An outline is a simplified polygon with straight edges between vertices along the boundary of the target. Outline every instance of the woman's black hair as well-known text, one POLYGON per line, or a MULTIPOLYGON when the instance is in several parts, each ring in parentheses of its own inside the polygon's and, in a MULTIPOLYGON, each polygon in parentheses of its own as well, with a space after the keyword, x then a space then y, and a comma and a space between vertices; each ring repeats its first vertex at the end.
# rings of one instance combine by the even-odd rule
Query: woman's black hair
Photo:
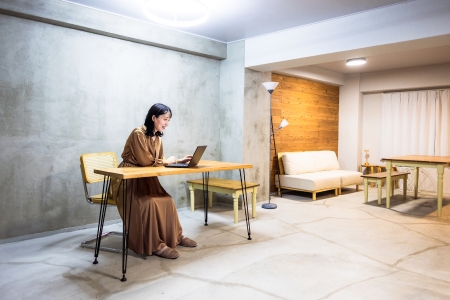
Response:
POLYGON ((172 117, 172 113, 170 108, 169 107, 165 105, 160 103, 155 103, 149 110, 147 116, 146 116, 144 125, 145 125, 147 129, 145 134, 148 136, 153 137, 154 135, 161 136, 163 135, 163 133, 158 131, 157 130, 155 134, 153 133, 154 127, 154 123, 151 116, 155 116, 157 118, 161 115, 168 113, 170 113, 170 117, 172 117))

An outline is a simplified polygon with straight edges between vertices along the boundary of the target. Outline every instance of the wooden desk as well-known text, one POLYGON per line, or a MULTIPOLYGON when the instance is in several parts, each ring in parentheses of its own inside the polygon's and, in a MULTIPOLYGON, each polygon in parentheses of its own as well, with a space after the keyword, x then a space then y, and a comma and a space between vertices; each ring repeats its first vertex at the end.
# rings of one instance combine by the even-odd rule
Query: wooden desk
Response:
MULTIPOLYGON (((380 160, 386 162, 386 170, 387 176, 386 180, 387 190, 391 190, 391 172, 393 164, 404 166, 410 166, 415 167, 414 174, 414 197, 417 198, 418 188, 418 183, 419 167, 436 168, 438 177, 437 182, 437 214, 440 218, 442 209, 443 187, 443 179, 444 169, 450 166, 450 156, 435 156, 413 155, 408 156, 399 156, 395 157, 383 158, 380 160)), ((388 192, 386 195, 386 207, 390 209, 390 195, 388 192)))
MULTIPOLYGON (((122 179, 123 189, 123 212, 123 234, 122 257, 122 277, 121 281, 126 281, 126 272, 128 248, 128 239, 129 233, 126 229, 127 219, 129 224, 130 211, 127 216, 126 204, 128 200, 124 195, 127 195, 125 182, 130 179, 133 184, 133 179, 158 176, 179 175, 197 173, 202 173, 204 186, 204 198, 205 220, 205 226, 207 226, 208 205, 208 190, 209 172, 225 171, 230 170, 239 170, 241 181, 241 187, 243 191, 246 189, 246 182, 244 169, 252 168, 252 164, 244 164, 202 160, 196 167, 188 168, 145 167, 109 168, 99 169, 95 169, 93 173, 104 175, 104 181, 102 194, 107 196, 110 186, 110 178, 117 178, 122 179)), ((97 259, 99 252, 103 227, 107 205, 106 196, 100 206, 99 222, 96 243, 94 264, 98 263, 97 259)), ((247 228, 248 240, 251 240, 250 223, 248 209, 248 202, 246 193, 243 193, 243 202, 247 228)), ((131 194, 129 202, 132 201, 133 195, 131 194)))
POLYGON ((94 173, 121 179, 130 179, 159 176, 177 175, 197 173, 201 173, 232 170, 253 168, 251 164, 246 164, 234 163, 215 161, 201 160, 196 167, 188 168, 167 168, 163 166, 161 167, 138 167, 116 168, 95 169, 94 173))

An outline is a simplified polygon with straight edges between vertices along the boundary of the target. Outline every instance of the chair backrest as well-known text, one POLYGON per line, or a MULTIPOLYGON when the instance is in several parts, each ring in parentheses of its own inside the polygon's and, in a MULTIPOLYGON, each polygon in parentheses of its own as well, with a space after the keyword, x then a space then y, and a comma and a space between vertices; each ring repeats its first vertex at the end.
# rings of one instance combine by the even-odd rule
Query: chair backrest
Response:
POLYGON ((116 154, 113 152, 101 152, 99 153, 94 153, 84 154, 80 156, 81 169, 84 182, 89 183, 93 183, 103 181, 104 175, 94 173, 94 169, 105 168, 116 168, 118 165, 116 154))
MULTIPOLYGON (((91 204, 100 204, 103 196, 102 194, 96 195, 90 195, 88 190, 87 185, 93 183, 100 182, 104 180, 104 175, 94 173, 94 169, 105 168, 116 168, 118 165, 116 154, 113 152, 103 152, 99 153, 94 153, 84 154, 80 156, 80 166, 82 175, 82 179, 85 193, 86 201, 91 204)), ((108 197, 108 204, 115 204, 114 200, 108 197)))

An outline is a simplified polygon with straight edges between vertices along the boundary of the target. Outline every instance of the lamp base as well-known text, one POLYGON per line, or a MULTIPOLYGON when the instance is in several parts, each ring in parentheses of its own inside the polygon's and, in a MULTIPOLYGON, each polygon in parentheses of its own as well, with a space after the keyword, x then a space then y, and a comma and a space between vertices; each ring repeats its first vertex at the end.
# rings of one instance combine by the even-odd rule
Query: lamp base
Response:
POLYGON ((274 203, 264 203, 263 205, 262 203, 262 208, 269 209, 276 209, 277 207, 278 206, 274 203))

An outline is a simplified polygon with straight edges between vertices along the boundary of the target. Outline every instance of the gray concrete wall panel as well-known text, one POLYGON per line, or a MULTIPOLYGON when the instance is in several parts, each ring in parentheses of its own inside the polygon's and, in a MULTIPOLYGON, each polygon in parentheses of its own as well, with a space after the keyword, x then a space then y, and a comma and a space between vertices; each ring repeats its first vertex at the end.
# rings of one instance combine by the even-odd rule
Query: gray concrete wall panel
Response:
POLYGON ((187 53, 221 60, 226 58, 226 44, 224 43, 185 33, 144 22, 119 16, 67 2, 56 0, 0 0, 0 13, 60 26, 89 32, 134 42, 187 53))
MULTIPOLYGON (((271 73, 262 73, 245 69, 245 41, 228 44, 227 59, 221 62, 220 89, 220 138, 221 144, 220 159, 224 161, 252 163, 254 168, 246 171, 246 177, 248 181, 260 183, 262 187, 258 189, 257 201, 268 199, 268 182, 269 142, 268 138, 270 118, 269 109, 269 95, 261 83, 271 79, 271 73)), ((222 177, 239 180, 239 172, 223 172, 222 177)), ((231 197, 226 195, 215 195, 218 202, 231 203, 231 197)))
POLYGON ((243 157, 245 162, 253 164, 253 168, 247 180, 261 184, 259 186, 257 200, 267 202, 269 194, 269 169, 270 143, 269 139, 270 129, 270 95, 261 83, 271 81, 271 72, 260 73, 246 68, 245 73, 244 106, 243 133, 243 157))
MULTIPOLYGON (((221 62, 220 75, 220 139, 221 143, 220 156, 220 160, 239 163, 243 162, 243 127, 244 93, 244 75, 245 71, 244 62, 244 51, 245 43, 243 41, 228 44, 227 59, 221 62)), ((239 174, 233 170, 228 172, 223 172, 223 176, 232 179, 239 179, 239 174)))
MULTIPOLYGON (((79 156, 84 153, 107 151, 113 151, 120 157, 125 142, 132 129, 143 124, 148 109, 154 102, 161 102, 170 106, 175 114, 163 138, 166 156, 174 155, 179 157, 193 151, 198 144, 208 144, 204 159, 220 159, 220 120, 220 99, 219 89, 220 61, 117 39, 78 30, 0 14, 0 149, 0 239, 3 239, 97 222, 99 208, 85 203, 79 167, 79 156)), ((185 181, 199 176, 188 175, 161 179, 162 184, 172 196, 178 207, 186 207, 188 203, 188 193, 185 181)), ((115 207, 107 212, 108 219, 119 219, 115 207)))

